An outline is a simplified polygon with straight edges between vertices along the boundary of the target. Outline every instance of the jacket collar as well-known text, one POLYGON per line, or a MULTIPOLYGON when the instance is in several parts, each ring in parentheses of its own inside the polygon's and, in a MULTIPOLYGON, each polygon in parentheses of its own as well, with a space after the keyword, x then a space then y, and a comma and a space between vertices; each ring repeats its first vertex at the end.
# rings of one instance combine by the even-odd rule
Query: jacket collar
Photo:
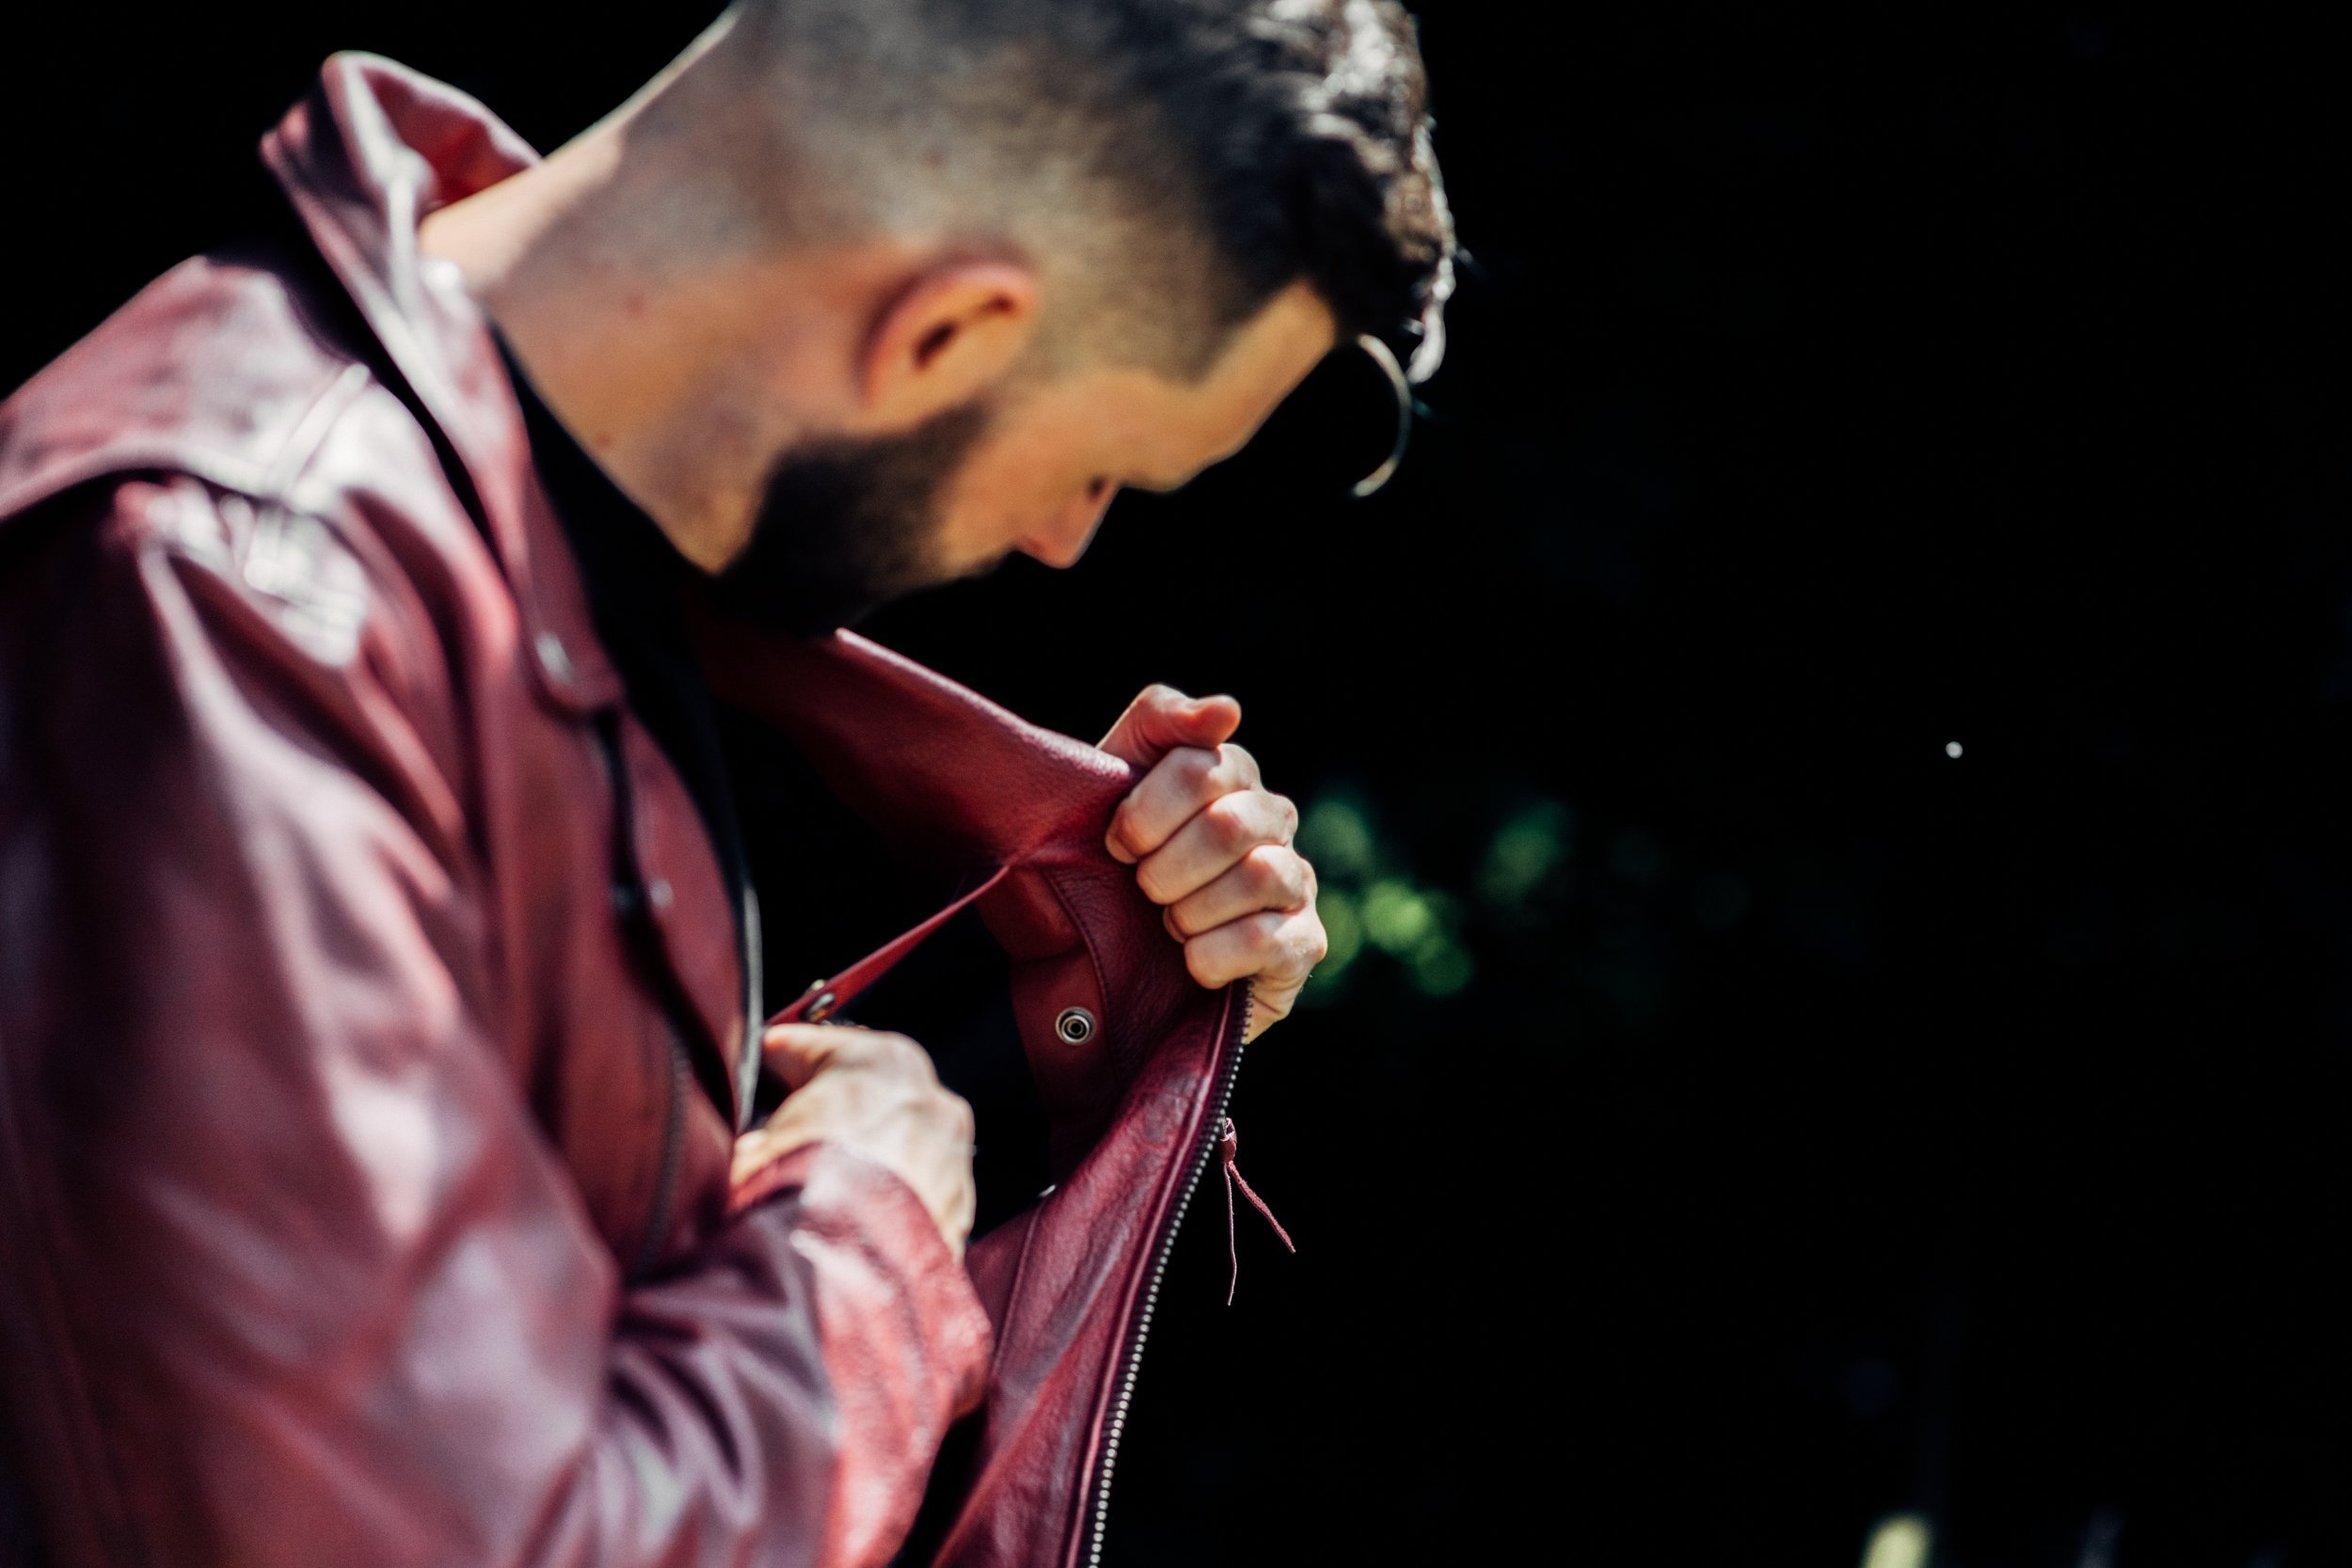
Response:
POLYGON ((468 294, 456 268, 421 254, 417 228, 425 216, 537 163, 537 153, 475 100, 378 55, 344 53, 328 59, 313 87, 262 141, 262 156, 423 413, 456 457, 485 533, 513 589, 539 689, 558 708, 582 713, 619 703, 623 688, 593 630, 587 601, 561 527, 534 477, 520 411, 485 316, 468 294))

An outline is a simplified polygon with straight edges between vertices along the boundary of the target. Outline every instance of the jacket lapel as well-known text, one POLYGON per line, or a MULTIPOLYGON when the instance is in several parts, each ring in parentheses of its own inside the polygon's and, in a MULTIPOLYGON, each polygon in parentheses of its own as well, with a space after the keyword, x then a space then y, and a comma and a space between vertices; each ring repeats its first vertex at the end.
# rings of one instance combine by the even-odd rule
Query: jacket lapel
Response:
MULTIPOLYGON (((456 460, 453 474, 507 579, 517 608, 516 653, 542 700, 559 714, 582 721, 621 706, 625 689, 596 632, 578 566, 531 462, 527 430, 489 326, 454 268, 421 255, 416 231, 425 215, 537 163, 537 154, 472 99, 377 55, 344 54, 328 60, 312 90, 262 139, 262 157, 428 423, 456 460)), ((723 1082, 739 1085, 751 1051, 735 913, 692 803, 646 736, 629 731, 615 785, 633 791, 629 846, 648 889, 659 946, 693 1010, 698 1048, 719 1054, 723 1082)))
MULTIPOLYGON (((696 621, 698 651, 718 695, 784 731, 834 792, 899 850, 928 869, 988 880, 977 903, 1010 959, 1015 1017, 1051 1128, 1057 1182, 1029 1212, 975 1243, 967 1263, 998 1334, 974 1466, 952 1479, 963 1495, 936 1561, 969 1568, 1077 1562, 1101 1530, 1110 1471, 1157 1285, 1177 1226, 1210 1157, 1238 1061, 1248 1000, 1244 986, 1208 992, 1191 981, 1153 907, 1102 846, 1110 814, 1136 778, 1129 765, 1072 738, 1041 729, 922 667, 847 632, 803 643, 703 616, 696 621)), ((823 984, 840 1005, 913 943, 904 938, 823 984)))

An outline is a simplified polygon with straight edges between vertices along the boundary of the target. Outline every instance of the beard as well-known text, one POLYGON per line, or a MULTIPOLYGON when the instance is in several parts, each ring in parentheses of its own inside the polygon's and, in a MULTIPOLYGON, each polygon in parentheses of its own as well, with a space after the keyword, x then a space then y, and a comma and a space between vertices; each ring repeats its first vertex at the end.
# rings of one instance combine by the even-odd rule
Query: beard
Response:
POLYGON ((813 442, 786 452, 769 477, 748 542, 713 580, 712 598, 726 612, 752 625, 797 636, 814 636, 858 623, 884 603, 955 577, 939 560, 943 491, 987 425, 987 409, 976 402, 944 411, 910 431, 888 436, 813 442))

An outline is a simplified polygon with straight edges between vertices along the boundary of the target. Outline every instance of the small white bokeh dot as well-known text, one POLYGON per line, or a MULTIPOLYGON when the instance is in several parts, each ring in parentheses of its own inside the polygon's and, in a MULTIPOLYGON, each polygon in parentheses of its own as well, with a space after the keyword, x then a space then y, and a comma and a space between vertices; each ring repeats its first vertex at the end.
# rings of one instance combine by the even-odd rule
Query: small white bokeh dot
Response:
POLYGON ((1955 740, 1947 742, 1944 749, 1947 758, 1957 760, 1963 755, 1963 748, 1960 742, 1955 740))

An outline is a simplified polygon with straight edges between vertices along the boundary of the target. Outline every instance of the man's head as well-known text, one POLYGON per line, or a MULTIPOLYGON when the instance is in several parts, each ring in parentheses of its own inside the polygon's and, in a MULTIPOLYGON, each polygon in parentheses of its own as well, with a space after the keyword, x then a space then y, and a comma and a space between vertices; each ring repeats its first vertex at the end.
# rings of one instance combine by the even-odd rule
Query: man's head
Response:
POLYGON ((746 612, 806 627, 851 618, 878 598, 986 568, 1017 548, 1056 565, 1075 561, 1119 486, 1172 487, 1237 448, 1333 344, 1376 335, 1425 374, 1441 352, 1441 312, 1452 283, 1453 231, 1428 138, 1423 75, 1409 19, 1391 0, 741 0, 687 56, 616 116, 549 162, 543 212, 493 273, 606 303, 531 328, 527 286, 486 294, 558 412, 746 612))

